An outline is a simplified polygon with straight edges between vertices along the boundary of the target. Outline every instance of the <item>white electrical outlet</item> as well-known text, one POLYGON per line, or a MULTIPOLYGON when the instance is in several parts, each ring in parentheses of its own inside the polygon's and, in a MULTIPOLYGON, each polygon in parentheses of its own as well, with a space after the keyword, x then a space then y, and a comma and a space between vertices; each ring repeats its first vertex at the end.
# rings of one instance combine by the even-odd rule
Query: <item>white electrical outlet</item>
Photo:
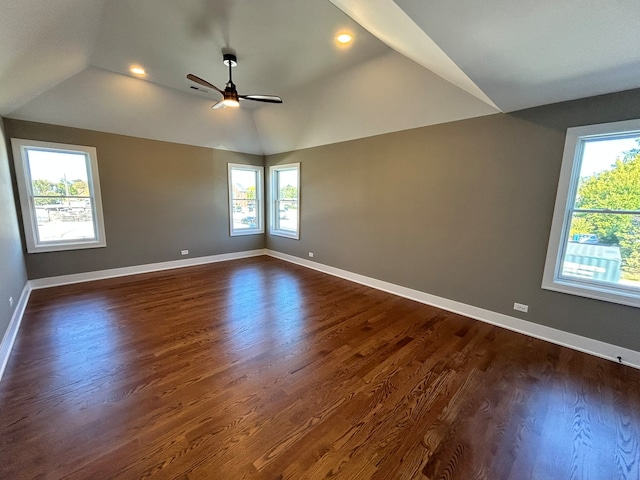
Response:
POLYGON ((312 252, 310 252, 308 253, 309 257, 313 258, 314 257, 314 253, 312 252))
POLYGON ((189 250, 181 250, 181 255, 187 255, 189 254, 189 250))
POLYGON ((520 312, 527 313, 528 311, 528 305, 518 303, 514 303, 513 309, 520 312))
POLYGON ((9 297, 9 303, 10 307, 13 307, 13 297, 9 297))

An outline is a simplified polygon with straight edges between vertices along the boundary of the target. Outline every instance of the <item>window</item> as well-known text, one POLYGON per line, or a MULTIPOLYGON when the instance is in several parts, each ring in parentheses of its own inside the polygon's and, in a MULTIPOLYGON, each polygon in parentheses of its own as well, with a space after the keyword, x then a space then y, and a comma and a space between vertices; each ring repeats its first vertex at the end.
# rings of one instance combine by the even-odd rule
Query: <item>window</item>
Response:
POLYGON ((270 167, 271 188, 270 234, 299 239, 299 195, 300 163, 277 166, 270 167))
POLYGON ((69 145, 18 139, 12 139, 13 153, 28 253, 102 247, 106 246, 96 151, 93 147, 69 145))
POLYGON ((230 217, 230 236, 264 233, 263 220, 264 215, 263 204, 263 167, 237 164, 228 164, 229 199, 230 217))
POLYGON ((572 128, 568 129, 542 288, 633 306, 640 307, 640 120, 572 128))

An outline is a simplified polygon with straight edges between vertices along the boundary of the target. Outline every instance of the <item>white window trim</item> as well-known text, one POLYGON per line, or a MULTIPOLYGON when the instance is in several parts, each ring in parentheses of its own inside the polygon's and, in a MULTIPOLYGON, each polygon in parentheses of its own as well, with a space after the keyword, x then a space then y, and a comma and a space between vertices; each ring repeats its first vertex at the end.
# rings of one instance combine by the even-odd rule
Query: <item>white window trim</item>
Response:
POLYGON ((626 289, 620 286, 609 286, 600 283, 596 284, 587 281, 569 280, 560 276, 564 242, 567 237, 570 219, 568 201, 575 198, 581 162, 583 141, 591 138, 620 133, 635 132, 640 133, 640 120, 626 121, 569 128, 567 132, 549 242, 543 277, 542 288, 545 289, 635 307, 640 307, 640 294, 636 291, 626 289))
POLYGON ((269 172, 270 183, 269 224, 269 234, 299 240, 300 236, 300 196, 301 192, 300 175, 300 163, 290 163, 292 164, 275 165, 270 167, 269 172), (293 232, 289 230, 276 229, 278 211, 277 204, 278 198, 277 183, 275 179, 276 172, 287 170, 292 170, 296 169, 298 187, 297 206, 296 210, 297 222, 297 230, 293 232))
POLYGON ((35 253, 106 247, 106 239, 96 149, 92 147, 12 138, 11 140, 20 202, 26 243, 28 253, 35 253), (88 177, 88 183, 94 211, 93 215, 96 239, 76 239, 68 241, 54 241, 38 242, 37 217, 35 213, 35 206, 30 175, 27 166, 27 157, 24 153, 27 148, 38 148, 46 150, 75 153, 83 153, 88 156, 90 169, 88 177))
POLYGON ((264 198, 263 194, 264 174, 264 167, 244 164, 236 164, 228 163, 228 187, 230 236, 238 236, 260 234, 264 234, 264 198), (233 221, 233 196, 232 173, 233 169, 257 172, 256 191, 256 213, 257 227, 253 228, 235 229, 233 221))

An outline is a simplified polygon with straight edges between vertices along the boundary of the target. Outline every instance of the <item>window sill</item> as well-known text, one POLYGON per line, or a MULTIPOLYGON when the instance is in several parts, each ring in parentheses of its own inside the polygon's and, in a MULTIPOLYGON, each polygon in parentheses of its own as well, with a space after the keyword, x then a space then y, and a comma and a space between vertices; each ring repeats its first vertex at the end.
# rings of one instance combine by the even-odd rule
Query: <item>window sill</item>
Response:
POLYGON ((256 228, 256 230, 244 231, 234 231, 229 234, 233 237, 237 236, 241 236, 254 235, 264 234, 264 230, 262 229, 257 230, 256 228))
POLYGON ((636 293, 632 291, 627 292, 618 288, 608 288, 603 285, 598 285, 584 284, 574 281, 559 279, 552 282, 543 282, 542 289, 547 290, 574 295, 622 305, 640 308, 640 293, 636 293))
POLYGON ((273 230, 269 232, 272 235, 287 238, 298 240, 299 240, 299 235, 297 232, 293 232, 282 230, 273 230))
POLYGON ((62 251, 77 250, 93 248, 102 248, 106 247, 106 241, 99 241, 91 240, 93 241, 68 243, 50 243, 27 247, 27 253, 31 254, 40 253, 62 251))

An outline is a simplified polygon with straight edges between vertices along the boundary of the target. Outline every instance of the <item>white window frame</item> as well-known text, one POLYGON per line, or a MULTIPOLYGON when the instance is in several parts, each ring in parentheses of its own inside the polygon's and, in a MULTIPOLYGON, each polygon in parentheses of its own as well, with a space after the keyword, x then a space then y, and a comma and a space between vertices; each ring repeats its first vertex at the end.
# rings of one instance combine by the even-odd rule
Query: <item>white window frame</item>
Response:
POLYGON ((230 236, 237 236, 259 234, 264 234, 264 198, 263 194, 264 174, 264 167, 244 164, 236 164, 228 163, 228 180, 229 212, 230 236), (233 195, 232 174, 233 170, 251 171, 256 173, 256 201, 255 215, 257 223, 256 227, 250 228, 237 229, 234 227, 233 216, 234 200, 233 195))
POLYGON ((269 171, 271 200, 269 206, 270 214, 269 233, 273 235, 299 240, 300 234, 300 196, 301 192, 300 175, 300 163, 293 163, 291 164, 279 165, 271 166, 269 171), (280 201, 279 194, 278 173, 282 171, 288 171, 295 170, 297 175, 297 181, 298 185, 296 202, 297 202, 296 214, 297 218, 297 229, 294 233, 294 231, 278 228, 279 212, 278 204, 280 201))
POLYGON ((569 128, 567 132, 554 212, 543 277, 542 288, 549 290, 640 308, 640 294, 637 289, 627 288, 623 286, 579 279, 570 279, 561 275, 563 254, 568 242, 568 235, 571 219, 571 211, 575 203, 584 145, 585 141, 596 138, 609 136, 614 137, 629 134, 640 134, 640 120, 626 121, 569 128))
POLYGON ((11 140, 20 202, 26 243, 28 253, 36 253, 106 247, 106 241, 96 149, 92 147, 12 138, 11 140), (40 241, 38 237, 38 228, 34 197, 26 152, 28 149, 78 154, 85 154, 88 177, 88 185, 93 208, 92 217, 94 225, 95 239, 75 239, 67 241, 58 240, 54 241, 40 241))

